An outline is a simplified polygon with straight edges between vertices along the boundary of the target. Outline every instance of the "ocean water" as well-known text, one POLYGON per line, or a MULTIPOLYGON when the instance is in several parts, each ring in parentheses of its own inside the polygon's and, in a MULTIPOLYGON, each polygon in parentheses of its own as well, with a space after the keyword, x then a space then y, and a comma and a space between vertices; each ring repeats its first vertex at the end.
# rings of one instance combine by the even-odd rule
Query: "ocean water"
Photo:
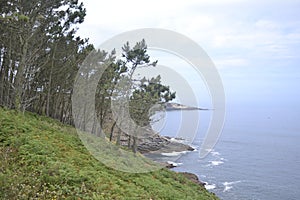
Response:
POLYGON ((187 128, 179 129, 182 127, 194 127, 193 123, 198 122, 197 133, 191 145, 196 147, 196 151, 182 154, 182 156, 174 161, 170 155, 169 160, 181 164, 173 171, 185 171, 195 173, 202 181, 207 182, 206 188, 224 200, 288 200, 296 200, 300 198, 300 133, 299 108, 292 105, 280 106, 264 104, 263 106, 255 105, 257 106, 235 105, 227 105, 226 120, 220 139, 208 156, 203 159, 199 158, 199 150, 205 134, 208 127, 212 111, 172 111, 166 113, 164 122, 154 124, 153 127, 163 135, 167 135, 173 137, 181 136, 192 131, 187 128), (189 120, 183 120, 183 116, 189 118, 189 120), (195 119, 195 114, 200 117, 195 119))

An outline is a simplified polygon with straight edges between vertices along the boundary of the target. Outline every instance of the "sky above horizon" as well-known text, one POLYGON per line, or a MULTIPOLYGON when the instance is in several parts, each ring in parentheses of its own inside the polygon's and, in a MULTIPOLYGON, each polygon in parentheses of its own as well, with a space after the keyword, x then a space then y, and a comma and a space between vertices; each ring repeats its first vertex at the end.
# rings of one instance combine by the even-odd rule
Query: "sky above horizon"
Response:
POLYGON ((175 31, 184 35, 198 43, 206 52, 215 64, 218 69, 224 85, 226 96, 229 102, 234 99, 267 101, 271 99, 277 99, 280 105, 279 99, 295 103, 300 102, 300 71, 299 67, 300 59, 300 1, 294 0, 281 1, 277 0, 272 1, 220 0, 160 1, 156 0, 152 1, 118 1, 114 0, 108 1, 82 0, 87 10, 87 15, 84 23, 79 26, 78 35, 89 40, 96 47, 108 39, 123 32, 141 28, 160 28, 175 31))

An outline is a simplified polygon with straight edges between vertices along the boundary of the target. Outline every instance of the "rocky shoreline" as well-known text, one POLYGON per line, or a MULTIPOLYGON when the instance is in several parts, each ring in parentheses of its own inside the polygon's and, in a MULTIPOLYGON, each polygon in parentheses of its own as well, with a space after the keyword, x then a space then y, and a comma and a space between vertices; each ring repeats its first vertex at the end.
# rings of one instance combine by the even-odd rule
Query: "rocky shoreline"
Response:
POLYGON ((173 140, 169 137, 165 137, 158 134, 155 134, 150 137, 146 138, 140 140, 140 142, 138 146, 138 151, 143 154, 148 153, 154 153, 156 154, 178 152, 188 151, 192 151, 195 149, 190 146, 186 144, 173 140))
POLYGON ((183 175, 187 178, 193 182, 198 184, 202 186, 204 186, 207 184, 205 183, 200 180, 199 180, 198 176, 192 173, 186 172, 177 172, 183 175))
MULTIPOLYGON (((152 157, 161 156, 161 158, 163 154, 185 152, 194 151, 195 149, 190 146, 178 141, 184 141, 183 139, 179 138, 175 138, 173 139, 167 136, 162 136, 158 134, 155 134, 151 137, 140 140, 140 144, 138 146, 138 151, 147 157, 154 158, 152 157)), ((192 173, 186 172, 176 172, 183 175, 191 181, 204 187, 206 184, 199 179, 197 175, 192 173)), ((161 163, 165 168, 170 169, 178 166, 178 164, 174 162, 170 162, 166 160, 155 160, 161 163)), ((180 156, 178 154, 177 158, 180 156)))

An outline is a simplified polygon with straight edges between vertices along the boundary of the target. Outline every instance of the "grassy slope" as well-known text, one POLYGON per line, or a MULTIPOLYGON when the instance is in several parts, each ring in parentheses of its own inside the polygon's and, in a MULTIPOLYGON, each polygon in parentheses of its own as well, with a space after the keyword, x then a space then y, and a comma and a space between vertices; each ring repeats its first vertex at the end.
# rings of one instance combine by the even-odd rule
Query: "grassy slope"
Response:
POLYGON ((218 199, 215 196, 209 193, 202 187, 193 183, 180 174, 164 169, 155 172, 139 174, 134 174, 126 173, 114 170, 107 167, 92 157, 82 144, 76 133, 75 129, 69 126, 63 125, 55 120, 33 114, 27 113, 23 115, 13 111, 0 108, 0 199, 108 199, 198 199, 218 199))

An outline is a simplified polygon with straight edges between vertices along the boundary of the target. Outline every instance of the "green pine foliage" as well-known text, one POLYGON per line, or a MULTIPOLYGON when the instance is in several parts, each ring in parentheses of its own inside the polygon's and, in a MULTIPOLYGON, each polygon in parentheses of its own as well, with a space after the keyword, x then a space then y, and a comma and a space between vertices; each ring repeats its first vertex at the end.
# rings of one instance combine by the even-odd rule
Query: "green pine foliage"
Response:
POLYGON ((206 191, 205 188, 192 182, 180 174, 164 169, 150 173, 136 174, 121 172, 107 167, 91 156, 82 144, 74 128, 70 126, 64 125, 56 120, 30 113, 22 114, 16 111, 0 108, 0 199, 149 199, 192 199, 217 199, 216 196, 206 191))

